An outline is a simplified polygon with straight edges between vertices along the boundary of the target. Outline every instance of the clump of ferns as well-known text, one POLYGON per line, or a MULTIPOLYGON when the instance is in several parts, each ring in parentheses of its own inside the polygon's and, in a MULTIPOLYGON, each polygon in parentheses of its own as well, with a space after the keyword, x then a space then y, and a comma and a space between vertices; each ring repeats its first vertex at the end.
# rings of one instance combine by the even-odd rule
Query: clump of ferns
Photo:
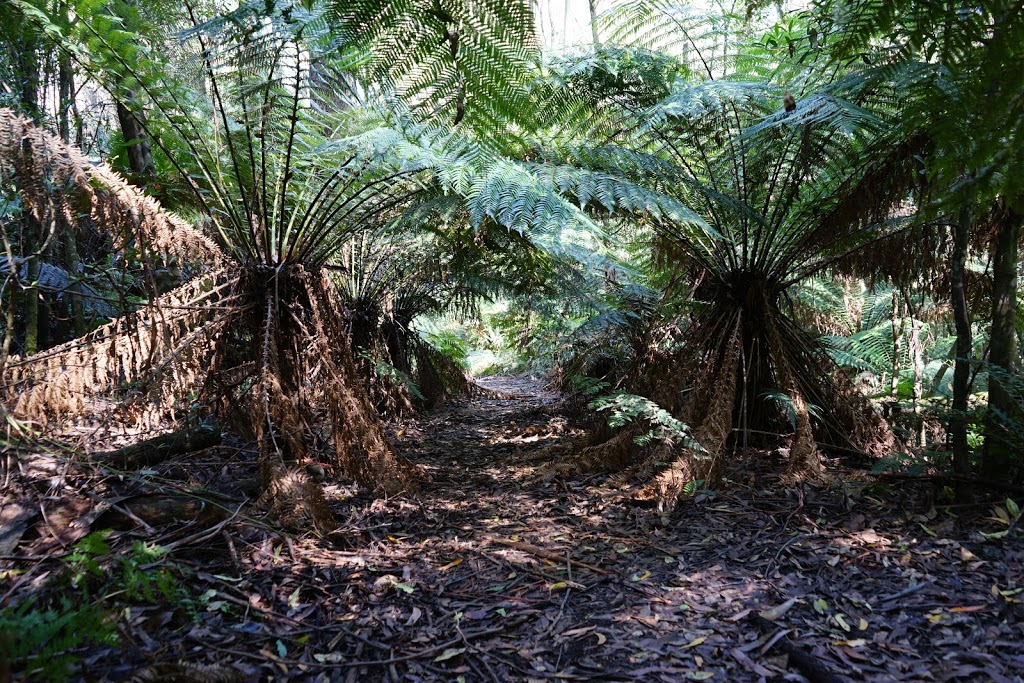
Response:
POLYGON ((397 416, 408 414, 420 407, 432 407, 453 391, 465 390, 468 386, 464 368, 437 350, 421 336, 415 322, 422 317, 442 313, 458 302, 460 287, 447 271, 445 262, 429 244, 378 234, 358 236, 343 247, 331 268, 331 276, 343 303, 346 323, 360 373, 378 410, 383 414, 397 416))
MULTIPOLYGON (((264 506, 286 525, 332 529, 331 516, 319 487, 309 480, 300 464, 312 457, 329 460, 339 474, 377 490, 398 491, 412 486, 416 471, 394 452, 356 371, 338 291, 325 277, 325 268, 341 246, 358 234, 376 232, 418 200, 428 182, 423 166, 361 137, 327 142, 338 121, 319 94, 338 82, 336 51, 316 10, 289 5, 287 14, 274 6, 269 15, 258 12, 197 28, 188 35, 205 88, 201 94, 188 88, 187 79, 174 79, 172 64, 153 64, 154 56, 121 50, 125 32, 109 21, 84 26, 111 73, 111 89, 124 100, 148 111, 142 122, 152 139, 188 182, 209 226, 212 242, 159 209, 154 201, 142 198, 113 173, 72 165, 85 188, 99 172, 105 201, 95 203, 111 227, 185 258, 205 258, 212 268, 149 306, 44 359, 28 359, 53 379, 84 353, 98 360, 70 391, 81 397, 113 389, 114 378, 145 383, 147 396, 163 397, 200 388, 221 417, 258 441, 264 506)), ((45 410, 55 392, 40 387, 34 411, 45 410)), ((169 399, 159 398, 157 407, 166 408, 169 399)))
MULTIPOLYGON (((595 205, 650 226, 657 239, 650 242, 670 271, 679 274, 671 288, 694 299, 683 344, 662 368, 647 397, 664 407, 679 406, 672 415, 694 428, 693 435, 711 457, 699 457, 689 449, 655 455, 659 462, 671 464, 650 481, 644 493, 668 505, 689 477, 708 480, 715 466, 714 459, 729 442, 741 444, 752 431, 792 432, 791 466, 795 472, 818 471, 816 439, 862 448, 891 440, 877 416, 837 369, 818 337, 800 326, 795 287, 864 249, 913 225, 900 214, 920 177, 921 155, 928 152, 928 140, 918 136, 888 135, 886 98, 824 84, 809 73, 797 109, 784 106, 783 89, 775 84, 744 81, 737 74, 721 78, 709 67, 702 76, 694 70, 672 83, 667 96, 652 106, 631 106, 607 98, 603 101, 617 112, 594 118, 593 133, 606 143, 563 145, 545 156, 560 160, 546 172, 582 205, 595 205), (776 401, 764 397, 786 394, 796 416, 795 427, 776 401), (820 407, 816 418, 809 406, 820 407)), ((605 469, 631 464, 630 435, 623 433, 577 456, 577 462, 605 469)))

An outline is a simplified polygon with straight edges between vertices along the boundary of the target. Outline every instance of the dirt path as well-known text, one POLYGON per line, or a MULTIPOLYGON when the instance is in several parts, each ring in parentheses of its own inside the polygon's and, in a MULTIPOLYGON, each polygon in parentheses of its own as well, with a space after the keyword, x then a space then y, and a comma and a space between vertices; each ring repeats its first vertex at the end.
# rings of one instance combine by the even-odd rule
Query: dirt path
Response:
POLYGON ((135 622, 119 648, 92 655, 91 677, 118 681, 147 662, 184 660, 225 665, 243 674, 241 680, 378 681, 716 681, 801 680, 914 681, 1021 681, 1024 660, 1024 581, 1021 545, 958 528, 954 518, 922 505, 903 512, 900 501, 842 486, 781 486, 768 473, 736 472, 720 491, 685 502, 669 518, 631 504, 601 478, 582 481, 542 481, 530 461, 540 449, 564 439, 565 419, 557 414, 557 397, 521 377, 482 380, 496 394, 466 400, 394 429, 397 445, 431 477, 419 495, 382 500, 327 487, 342 527, 335 547, 314 539, 293 540, 253 525, 238 524, 172 556, 193 569, 187 583, 194 595, 206 595, 193 619, 159 614, 135 622))

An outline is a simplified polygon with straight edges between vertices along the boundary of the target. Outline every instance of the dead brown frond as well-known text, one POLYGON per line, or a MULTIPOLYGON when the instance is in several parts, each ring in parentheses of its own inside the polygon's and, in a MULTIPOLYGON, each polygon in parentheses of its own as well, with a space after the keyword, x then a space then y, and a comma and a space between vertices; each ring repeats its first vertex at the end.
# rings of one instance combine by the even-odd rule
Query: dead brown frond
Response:
POLYGON ((49 225, 59 219, 78 231, 84 215, 95 225, 126 244, 130 242, 153 250, 166 261, 181 263, 201 261, 214 268, 223 260, 223 253, 214 242, 175 216, 163 210, 155 200, 145 195, 105 164, 95 164, 80 151, 10 109, 0 107, 0 176, 13 181, 28 210, 41 225, 49 225))
POLYGON ((742 321, 737 317, 733 329, 720 348, 720 358, 708 361, 716 369, 711 375, 705 374, 704 386, 698 386, 689 399, 687 413, 694 414, 703 406, 693 405, 701 401, 710 389, 722 394, 706 405, 701 421, 694 426, 693 439, 702 450, 685 447, 665 453, 655 453, 641 473, 646 474, 656 471, 652 478, 635 496, 639 500, 654 500, 662 511, 673 507, 688 485, 698 481, 710 482, 715 477, 720 455, 731 432, 732 424, 732 412, 738 384, 736 380, 742 354, 742 321), (658 463, 668 462, 667 467, 658 463))
POLYGON ((810 415, 807 402, 799 386, 798 380, 790 364, 789 355, 783 345, 783 340, 777 327, 772 324, 768 324, 765 331, 769 344, 774 347, 777 380, 779 388, 788 398, 792 406, 794 432, 790 448, 789 471, 795 474, 820 474, 822 470, 820 455, 817 448, 811 426, 810 415))
POLYGON ((163 417, 176 418, 180 398, 202 385, 212 337, 229 318, 236 300, 234 292, 238 279, 217 270, 186 284, 164 295, 145 308, 125 315, 83 337, 26 358, 11 357, 3 371, 2 396, 12 414, 18 417, 43 423, 74 417, 95 406, 98 396, 116 400, 126 396, 134 396, 135 419, 140 423, 151 425, 163 417))
POLYGON ((321 490, 302 469, 307 460, 328 441, 310 421, 327 417, 340 472, 380 491, 395 492, 412 487, 415 470, 393 451, 355 371, 336 296, 320 274, 309 274, 300 265, 283 269, 248 268, 229 261, 213 242, 161 208, 107 167, 92 164, 84 155, 8 110, 0 110, 0 175, 12 180, 37 221, 63 220, 76 228, 82 215, 128 244, 133 244, 166 261, 218 267, 81 338, 31 357, 10 359, 3 371, 3 399, 16 417, 43 422, 66 418, 103 404, 97 398, 129 409, 134 420, 150 425, 164 418, 178 419, 186 394, 200 394, 259 441, 264 494, 260 501, 280 522, 297 529, 312 526, 325 533, 335 526, 321 490))
POLYGON ((306 295, 310 304, 311 337, 306 348, 307 365, 322 364, 319 374, 323 377, 323 389, 332 426, 335 449, 343 474, 377 490, 393 493, 414 488, 418 470, 394 451, 387 439, 382 422, 372 406, 356 372, 348 340, 342 325, 342 310, 336 289, 321 275, 305 274, 303 278, 306 295))
POLYGON ((905 138, 893 146, 883 160, 871 160, 871 166, 859 175, 855 183, 836 195, 838 199, 825 215, 818 218, 817 223, 828 228, 814 232, 817 239, 807 243, 807 248, 813 253, 823 252, 827 253, 848 234, 866 225, 884 223, 894 216, 908 213, 900 210, 912 190, 921 188, 921 156, 927 154, 932 147, 932 140, 922 133, 905 138))

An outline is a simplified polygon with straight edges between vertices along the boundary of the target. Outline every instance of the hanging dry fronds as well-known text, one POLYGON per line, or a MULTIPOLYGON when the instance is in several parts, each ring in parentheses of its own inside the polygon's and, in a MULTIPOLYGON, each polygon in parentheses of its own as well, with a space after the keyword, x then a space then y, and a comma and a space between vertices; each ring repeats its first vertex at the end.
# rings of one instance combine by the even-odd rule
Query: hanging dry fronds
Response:
POLYGON ((135 394, 136 419, 150 424, 165 416, 174 417, 178 399, 203 384, 212 336, 234 311, 236 279, 228 277, 224 271, 215 271, 188 283, 164 295, 141 310, 129 313, 80 338, 26 358, 11 357, 3 371, 3 393, 12 413, 19 417, 44 423, 81 414, 96 405, 95 399, 102 396, 113 398, 135 394))
POLYGON ((25 205, 39 223, 46 226, 59 218, 75 229, 80 229, 83 214, 101 229, 126 243, 131 242, 154 251, 166 261, 187 262, 201 261, 214 268, 224 259, 222 252, 215 243, 175 216, 163 210, 155 200, 147 196, 106 165, 94 163, 80 151, 10 109, 0 108, 0 176, 13 180, 25 205))
POLYGON ((737 384, 736 378, 739 371, 742 352, 742 321, 738 318, 722 349, 721 357, 710 365, 718 370, 705 376, 705 383, 694 391, 687 407, 691 414, 697 410, 696 402, 709 390, 721 393, 715 400, 707 403, 702 421, 694 427, 693 439, 703 450, 685 447, 675 452, 653 454, 641 469, 641 476, 649 477, 653 470, 658 472, 635 496, 638 500, 654 500, 661 510, 671 509, 687 487, 697 481, 708 482, 714 478, 720 455, 732 430, 732 409, 735 401, 737 384), (669 462, 667 468, 658 463, 669 462))

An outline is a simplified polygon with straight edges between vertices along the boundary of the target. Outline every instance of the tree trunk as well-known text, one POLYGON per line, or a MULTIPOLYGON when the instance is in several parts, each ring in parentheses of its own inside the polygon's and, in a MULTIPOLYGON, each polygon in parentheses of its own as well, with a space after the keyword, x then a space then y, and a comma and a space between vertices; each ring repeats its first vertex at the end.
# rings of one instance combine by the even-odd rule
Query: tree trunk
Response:
MULTIPOLYGON (((39 256, 28 258, 24 288, 21 293, 22 297, 24 322, 25 328, 23 346, 23 354, 27 356, 35 354, 39 348, 39 292, 34 288, 39 276, 40 268, 39 256)), ((37 222, 30 216, 28 220, 30 224, 26 229, 29 234, 25 242, 25 252, 30 253, 38 247, 37 230, 32 226, 37 222)))
POLYGON ((924 345, 920 337, 922 329, 922 324, 919 319, 916 311, 912 312, 910 336, 908 340, 908 351, 911 359, 913 375, 912 406, 914 417, 915 436, 918 446, 923 448, 927 447, 923 416, 922 416, 920 402, 924 396, 923 374, 924 366, 924 345))
POLYGON ((16 51, 17 75, 21 80, 18 92, 22 113, 37 123, 42 121, 42 113, 40 109, 38 95, 40 83, 39 60, 38 56, 39 44, 33 35, 23 35, 13 41, 16 51))
MULTIPOLYGON (((965 289, 966 259, 972 218, 970 207, 965 206, 961 211, 954 229, 954 247, 951 266, 951 299, 956 334, 952 408, 950 427, 953 455, 953 469, 955 473, 963 475, 969 474, 971 469, 970 454, 967 439, 966 412, 968 405, 969 380, 972 351, 972 334, 970 316, 967 304, 965 289)), ((970 497, 966 486, 958 485, 958 498, 970 497)))
POLYGON ((81 281, 78 281, 80 262, 74 231, 70 224, 65 224, 65 231, 63 243, 64 248, 63 261, 72 281, 68 288, 67 295, 70 303, 69 312, 75 337, 82 337, 88 330, 86 323, 81 281))
MULTIPOLYGON (((23 223, 22 255, 28 258, 26 277, 19 295, 22 307, 21 315, 24 323, 23 350, 24 355, 30 355, 36 352, 38 345, 38 326, 39 308, 38 293, 32 285, 38 278, 40 268, 38 256, 31 256, 41 243, 41 230, 34 216, 26 212, 23 223)), ((22 112, 29 118, 38 123, 42 117, 38 99, 40 82, 38 51, 39 46, 34 36, 25 34, 15 41, 17 53, 16 58, 18 74, 21 80, 18 94, 22 112)))
POLYGON ((58 67, 58 85, 59 107, 57 112, 59 133, 62 140, 70 145, 70 121, 69 114, 72 109, 71 103, 73 96, 71 69, 71 62, 67 54, 62 52, 59 58, 58 67))
POLYGON ((893 337, 893 347, 892 376, 890 380, 890 394, 894 399, 898 397, 899 386, 900 364, 902 350, 901 345, 902 337, 903 321, 901 315, 901 309, 897 291, 894 287, 892 291, 892 308, 891 325, 893 337))
POLYGON ((590 19, 590 23, 592 34, 593 44, 595 48, 600 46, 599 32, 598 28, 597 17, 598 14, 596 6, 596 0, 588 0, 590 19))
POLYGON ((144 185, 155 177, 155 165, 153 160, 150 146, 143 127, 137 117, 119 100, 116 106, 118 118, 125 144, 132 177, 129 179, 136 185, 144 185))
MULTIPOLYGON (((989 361, 1001 372, 1011 376, 1017 371, 1018 357, 1016 328, 1018 248, 1022 218, 1016 207, 1007 204, 997 210, 1001 213, 993 256, 993 301, 991 323, 989 361)), ((1019 412, 1012 389, 1002 378, 993 374, 989 379, 989 413, 986 428, 986 441, 982 470, 985 477, 996 479, 1011 480, 1017 473, 1013 471, 1019 463, 1019 458, 1006 434, 1004 420, 1019 420, 1019 412)))

